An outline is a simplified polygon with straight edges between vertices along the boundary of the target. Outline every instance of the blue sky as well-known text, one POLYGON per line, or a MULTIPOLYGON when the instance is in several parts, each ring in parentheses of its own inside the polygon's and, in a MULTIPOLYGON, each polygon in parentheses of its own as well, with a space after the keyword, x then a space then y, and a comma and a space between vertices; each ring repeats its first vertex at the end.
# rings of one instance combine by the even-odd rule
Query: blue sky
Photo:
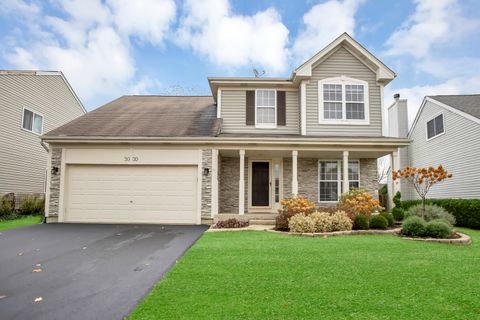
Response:
POLYGON ((89 111, 123 94, 210 94, 207 80, 207 76, 253 76, 252 68, 266 71, 266 76, 289 76, 297 66, 343 32, 349 33, 395 71, 399 76, 385 89, 385 105, 391 104, 393 92, 400 92, 402 97, 410 99, 410 119, 424 95, 441 94, 480 93, 480 0, 440 0, 390 1, 378 0, 278 1, 256 0, 235 1, 221 0, 192 1, 156 0, 52 0, 48 1, 4 0, 0 6, 0 69, 35 69, 63 71, 89 111))

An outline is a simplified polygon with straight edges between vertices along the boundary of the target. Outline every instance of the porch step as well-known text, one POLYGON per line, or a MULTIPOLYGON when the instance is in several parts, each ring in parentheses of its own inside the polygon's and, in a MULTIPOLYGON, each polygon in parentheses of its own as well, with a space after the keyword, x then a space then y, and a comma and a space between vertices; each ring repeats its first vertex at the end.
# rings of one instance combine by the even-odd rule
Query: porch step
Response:
POLYGON ((250 219, 249 222, 250 225, 275 225, 275 220, 273 219, 250 219))

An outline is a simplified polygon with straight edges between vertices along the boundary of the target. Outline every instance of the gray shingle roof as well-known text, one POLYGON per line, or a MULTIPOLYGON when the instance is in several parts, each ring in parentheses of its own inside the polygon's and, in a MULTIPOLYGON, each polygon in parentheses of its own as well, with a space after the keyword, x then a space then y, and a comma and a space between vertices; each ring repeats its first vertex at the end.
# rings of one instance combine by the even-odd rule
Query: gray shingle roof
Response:
POLYGON ((480 119, 480 94, 474 94, 470 95, 443 95, 429 96, 433 99, 471 115, 475 117, 480 119))
POLYGON ((45 137, 84 136, 149 137, 189 137, 216 136, 220 129, 220 122, 216 117, 216 108, 212 96, 123 96, 66 124, 45 134, 45 137))

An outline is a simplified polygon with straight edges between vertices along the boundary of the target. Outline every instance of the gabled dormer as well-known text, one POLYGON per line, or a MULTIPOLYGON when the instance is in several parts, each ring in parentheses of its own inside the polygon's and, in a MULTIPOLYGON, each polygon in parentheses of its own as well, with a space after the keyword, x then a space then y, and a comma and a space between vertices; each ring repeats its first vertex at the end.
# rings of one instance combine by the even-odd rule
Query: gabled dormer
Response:
POLYGON ((396 77, 396 74, 346 33, 344 33, 296 69, 289 78, 236 78, 230 77, 208 78, 217 106, 217 117, 223 120, 222 133, 290 134, 317 136, 382 136, 383 126, 383 87, 396 77))

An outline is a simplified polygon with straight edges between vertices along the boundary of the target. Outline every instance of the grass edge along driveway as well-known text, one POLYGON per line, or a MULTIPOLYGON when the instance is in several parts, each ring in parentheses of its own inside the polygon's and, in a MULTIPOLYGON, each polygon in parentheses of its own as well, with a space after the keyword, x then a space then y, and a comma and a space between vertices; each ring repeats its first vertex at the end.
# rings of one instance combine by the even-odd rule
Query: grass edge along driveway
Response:
POLYGON ((42 215, 38 215, 36 216, 26 216, 11 220, 0 220, 0 231, 13 229, 41 223, 44 217, 42 215))
POLYGON ((480 267, 480 231, 464 229, 459 231, 472 235, 473 244, 469 246, 459 246, 409 241, 390 235, 364 235, 322 238, 295 237, 255 231, 206 233, 186 254, 172 270, 154 288, 130 315, 128 319, 249 319, 253 318, 300 319, 335 319, 340 318, 365 319, 475 319, 480 313, 480 267))

